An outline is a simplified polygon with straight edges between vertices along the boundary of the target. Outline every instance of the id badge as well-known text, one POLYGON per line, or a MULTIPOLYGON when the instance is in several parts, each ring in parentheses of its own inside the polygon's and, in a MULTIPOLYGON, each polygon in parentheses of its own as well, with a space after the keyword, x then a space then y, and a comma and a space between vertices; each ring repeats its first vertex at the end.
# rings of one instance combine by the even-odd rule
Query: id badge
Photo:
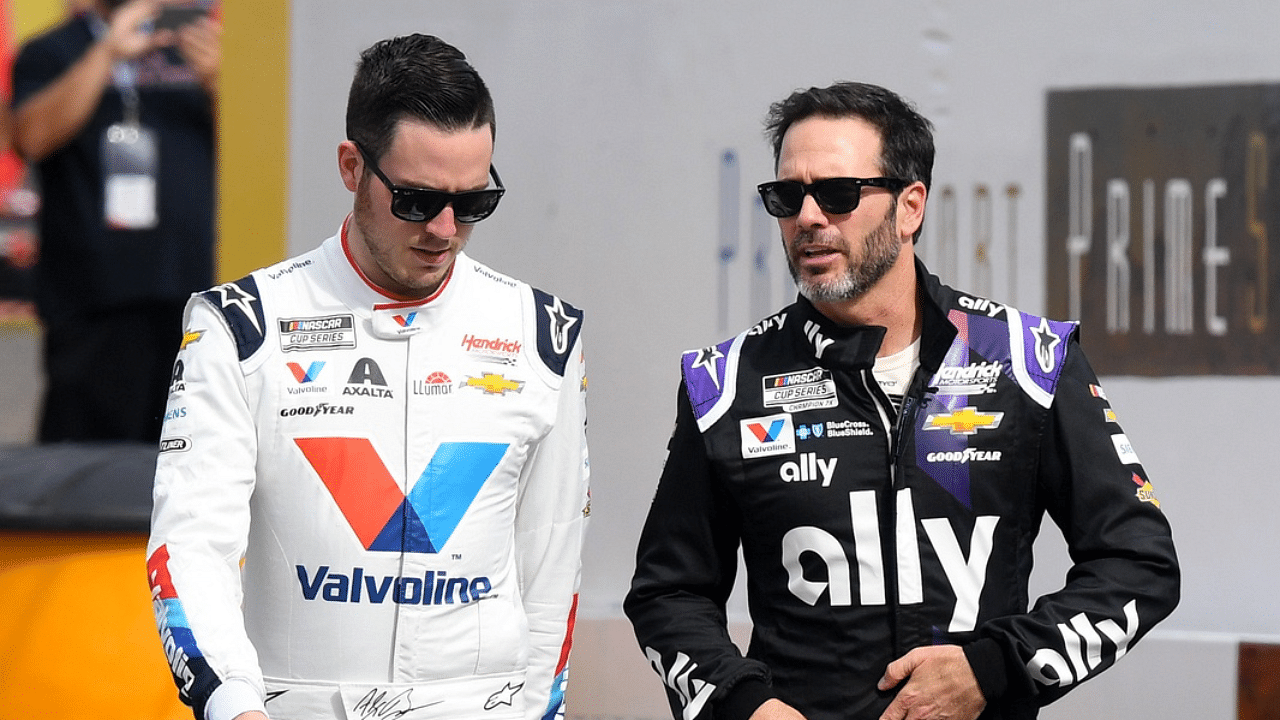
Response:
POLYGON ((108 127, 103 137, 102 148, 104 175, 104 210, 106 224, 113 229, 140 230, 155 228, 158 223, 157 201, 158 143, 155 131, 136 123, 117 123, 108 127))

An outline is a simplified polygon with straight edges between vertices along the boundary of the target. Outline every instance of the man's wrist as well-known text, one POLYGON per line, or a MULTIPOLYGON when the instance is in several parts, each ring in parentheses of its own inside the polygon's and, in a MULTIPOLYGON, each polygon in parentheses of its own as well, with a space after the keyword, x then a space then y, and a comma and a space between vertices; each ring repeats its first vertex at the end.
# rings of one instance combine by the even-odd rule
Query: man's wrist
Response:
POLYGON ((776 698, 772 686, 760 678, 748 678, 737 683, 732 686, 724 699, 719 702, 719 711, 716 716, 725 720, 748 720, 755 711, 768 700, 776 698))
POLYGON ((985 700, 989 703, 1003 696, 1008 688, 1008 671, 1002 648, 994 639, 982 638, 963 646, 963 651, 985 700))

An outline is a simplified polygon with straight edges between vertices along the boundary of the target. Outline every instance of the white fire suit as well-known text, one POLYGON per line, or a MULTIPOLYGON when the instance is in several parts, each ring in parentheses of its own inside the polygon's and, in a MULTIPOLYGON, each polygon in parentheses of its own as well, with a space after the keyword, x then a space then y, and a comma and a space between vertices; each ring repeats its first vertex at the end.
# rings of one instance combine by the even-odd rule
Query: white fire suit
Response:
POLYGON ((556 298, 500 274, 460 254, 442 289, 423 301, 396 302, 376 290, 352 261, 342 232, 311 252, 194 296, 188 304, 183 345, 176 362, 157 469, 148 568, 157 623, 179 693, 200 720, 224 720, 246 710, 263 709, 274 718, 477 718, 532 720, 561 714, 589 501, 580 311, 556 298))

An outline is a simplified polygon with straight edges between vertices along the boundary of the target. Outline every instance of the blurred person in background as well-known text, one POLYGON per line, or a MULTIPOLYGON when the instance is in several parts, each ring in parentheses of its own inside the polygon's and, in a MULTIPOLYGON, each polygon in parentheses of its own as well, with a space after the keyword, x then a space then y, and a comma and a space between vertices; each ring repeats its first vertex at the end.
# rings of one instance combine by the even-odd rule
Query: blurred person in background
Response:
POLYGON ((157 441, 176 352, 182 340, 182 309, 188 295, 213 283, 215 122, 216 82, 221 61, 220 26, 208 14, 210 4, 167 3, 162 0, 97 0, 62 24, 21 47, 13 67, 13 140, 15 149, 34 168, 41 202, 37 217, 39 248, 35 288, 37 310, 44 329, 45 395, 37 434, 40 442, 103 440, 157 441))

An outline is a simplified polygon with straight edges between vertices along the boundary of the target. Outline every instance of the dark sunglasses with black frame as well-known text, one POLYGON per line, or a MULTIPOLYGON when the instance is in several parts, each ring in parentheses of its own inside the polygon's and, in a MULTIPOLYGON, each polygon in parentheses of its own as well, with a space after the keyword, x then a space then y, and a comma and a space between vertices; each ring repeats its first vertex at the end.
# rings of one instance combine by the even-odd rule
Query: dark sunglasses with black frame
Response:
POLYGON ((456 221, 463 224, 474 224, 490 216, 496 208, 505 190, 495 168, 490 164, 489 172, 497 188, 452 193, 431 189, 407 187, 393 184, 381 170, 377 163, 359 143, 353 141, 370 168, 392 194, 391 211, 395 217, 408 222, 426 222, 437 216, 447 205, 452 204, 456 221))
POLYGON ((900 179, 884 177, 864 178, 836 177, 817 180, 808 184, 793 180, 774 181, 760 184, 757 188, 766 211, 772 216, 782 218, 794 216, 801 211, 805 194, 811 195, 822 210, 831 214, 843 214, 851 212, 859 206, 863 187, 878 187, 885 188, 897 193, 907 186, 908 182, 900 179))

